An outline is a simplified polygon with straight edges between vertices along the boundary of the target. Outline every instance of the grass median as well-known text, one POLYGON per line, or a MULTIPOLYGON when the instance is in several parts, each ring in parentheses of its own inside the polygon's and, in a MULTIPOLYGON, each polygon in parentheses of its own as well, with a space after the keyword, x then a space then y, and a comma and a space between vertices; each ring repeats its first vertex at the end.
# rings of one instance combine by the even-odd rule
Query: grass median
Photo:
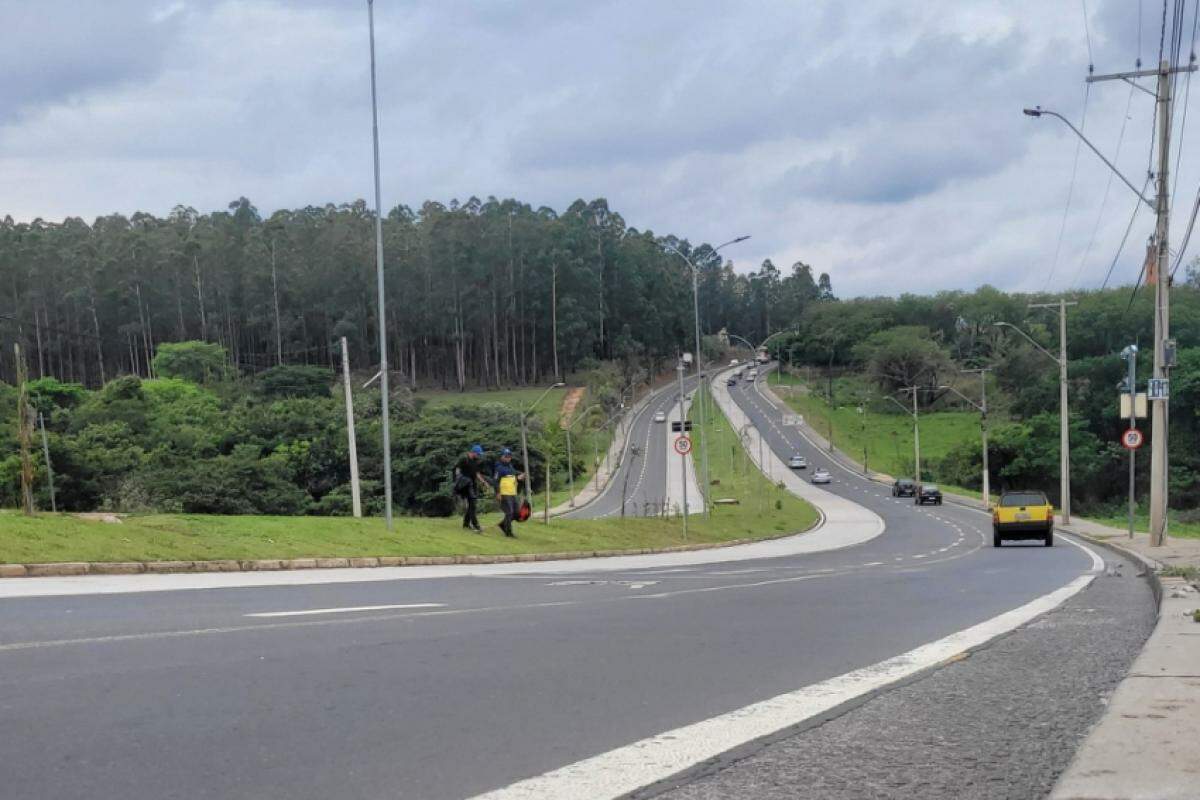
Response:
POLYGON ((719 412, 709 423, 710 471, 715 481, 713 497, 737 502, 715 507, 709 520, 693 515, 685 540, 680 518, 635 517, 588 520, 552 518, 548 524, 541 521, 541 505, 535 497, 536 518, 518 526, 516 539, 503 538, 498 529, 499 514, 483 513, 484 535, 463 531, 459 518, 397 517, 391 533, 378 518, 226 516, 163 514, 120 516, 120 524, 66 514, 38 514, 30 518, 14 511, 0 511, 0 563, 35 563, 73 561, 238 560, 319 557, 484 555, 661 548, 691 543, 718 544, 735 540, 769 538, 810 529, 819 515, 808 503, 771 484, 742 456, 734 433, 719 412))

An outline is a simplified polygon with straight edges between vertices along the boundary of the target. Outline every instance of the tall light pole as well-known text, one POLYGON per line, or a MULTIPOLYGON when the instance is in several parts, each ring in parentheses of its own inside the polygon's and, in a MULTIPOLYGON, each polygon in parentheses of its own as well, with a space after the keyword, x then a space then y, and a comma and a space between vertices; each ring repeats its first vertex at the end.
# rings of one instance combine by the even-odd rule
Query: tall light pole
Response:
MULTIPOLYGON (((686 436, 686 418, 684 404, 684 398, 683 377, 686 370, 686 354, 677 362, 678 394, 681 436, 686 436)), ((681 462, 682 495, 683 503, 682 512, 683 522, 683 537, 686 542, 688 535, 688 501, 686 473, 687 452, 680 452, 681 462)))
POLYGON ((1063 524, 1069 524, 1071 507, 1070 484, 1069 417, 1067 374, 1066 327, 1065 308, 1077 304, 1060 299, 1058 303, 1050 304, 1031 304, 1029 308, 1053 307, 1057 306, 1060 311, 1060 353, 1057 357, 1039 344, 1023 330, 1010 323, 1001 321, 993 324, 997 327, 1006 327, 1015 331, 1031 343, 1034 347, 1053 361, 1059 366, 1060 380, 1060 474, 1061 516, 1063 524))
POLYGON ((558 382, 549 387, 526 409, 522 413, 520 419, 520 427, 524 477, 525 499, 529 503, 531 498, 530 479, 531 467, 529 459, 527 444, 527 427, 526 423, 528 418, 544 398, 553 390, 565 386, 564 382, 558 382))
POLYGON ((982 488, 984 503, 990 506, 990 476, 988 456, 987 405, 986 394, 986 373, 991 370, 990 366, 984 368, 961 370, 965 373, 978 373, 980 377, 981 399, 981 404, 977 405, 956 390, 955 391, 980 411, 981 438, 982 448, 981 452, 982 462, 982 488))
POLYGON ((586 418, 589 413, 593 410, 601 408, 600 404, 593 404, 577 415, 575 419, 568 424, 566 428, 567 453, 568 467, 569 491, 569 506, 574 509, 575 503, 575 498, 573 476, 572 449, 571 432, 573 427, 581 420, 586 418))
POLYGON ((375 227, 380 361, 383 467, 386 527, 390 531, 393 526, 392 479, 391 468, 388 358, 386 321, 384 267, 380 178, 380 156, 378 122, 373 4, 373 0, 367 0, 369 23, 371 89, 374 168, 375 227))
MULTIPOLYGON (((708 494, 710 490, 708 465, 707 438, 705 430, 706 420, 704 401, 705 388, 701 370, 702 356, 698 299, 698 267, 694 262, 675 247, 665 242, 663 248, 677 255, 690 266, 692 281, 695 342, 695 350, 696 354, 695 369, 698 381, 698 390, 701 435, 700 440, 702 459, 703 481, 702 497, 705 517, 709 516, 708 494)), ((744 235, 723 243, 712 249, 708 255, 710 259, 726 246, 742 242, 749 239, 750 235, 744 235)))
POLYGON ((983 501, 990 507, 990 492, 988 468, 987 441, 986 414, 986 387, 983 383, 986 372, 991 368, 961 371, 966 372, 978 372, 981 378, 982 390, 982 404, 975 402, 953 386, 947 385, 936 387, 940 390, 950 390, 981 413, 982 474, 983 501))
POLYGON ((897 405, 906 413, 910 415, 913 421, 914 433, 914 480, 917 485, 917 497, 919 498, 919 487, 921 482, 920 471, 919 415, 917 394, 919 386, 901 388, 900 393, 912 392, 913 400, 911 410, 890 395, 883 395, 889 400, 897 405))

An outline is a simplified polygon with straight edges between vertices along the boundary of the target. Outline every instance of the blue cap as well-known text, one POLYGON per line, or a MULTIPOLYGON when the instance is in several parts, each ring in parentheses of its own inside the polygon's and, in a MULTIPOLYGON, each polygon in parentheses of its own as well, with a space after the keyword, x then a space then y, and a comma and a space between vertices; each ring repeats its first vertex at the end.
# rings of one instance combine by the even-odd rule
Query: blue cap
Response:
POLYGON ((477 444, 473 444, 469 451, 477 455, 483 455, 484 451, 481 445, 477 444))
POLYGON ((501 452, 501 456, 510 456, 513 454, 512 453, 511 449, 507 448, 503 448, 501 452))

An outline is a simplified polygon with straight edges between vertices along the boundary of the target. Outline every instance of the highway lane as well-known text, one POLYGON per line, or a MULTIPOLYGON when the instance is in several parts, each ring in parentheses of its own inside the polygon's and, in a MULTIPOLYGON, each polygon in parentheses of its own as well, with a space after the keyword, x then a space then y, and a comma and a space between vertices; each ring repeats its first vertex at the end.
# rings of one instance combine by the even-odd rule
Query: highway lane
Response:
MULTIPOLYGON (((0 751, 4 791, 14 797, 464 798, 874 663, 995 616, 1064 585, 1090 568, 1090 558, 1075 546, 987 548, 986 517, 950 507, 918 509, 880 495, 884 490, 835 471, 833 490, 875 508, 888 523, 887 532, 863 545, 804 556, 657 568, 558 573, 550 565, 514 575, 3 600, 0 604, 0 751), (247 616, 288 611, 327 612, 291 617, 247 616)), ((771 411, 759 397, 735 395, 771 431, 771 411)), ((773 445, 783 451, 804 446, 781 435, 773 445)))
MULTIPOLYGON (((583 507, 562 515, 568 518, 596 518, 620 515, 624 494, 626 516, 651 516, 659 514, 665 504, 669 505, 670 499, 667 484, 667 472, 670 426, 666 423, 656 423, 652 420, 657 413, 669 414, 678 404, 678 387, 674 382, 656 390, 650 399, 632 418, 626 445, 618 468, 600 495, 583 507), (638 454, 632 455, 631 446, 637 446, 638 454)), ((694 391, 698 380, 693 376, 684 380, 684 394, 694 391)))

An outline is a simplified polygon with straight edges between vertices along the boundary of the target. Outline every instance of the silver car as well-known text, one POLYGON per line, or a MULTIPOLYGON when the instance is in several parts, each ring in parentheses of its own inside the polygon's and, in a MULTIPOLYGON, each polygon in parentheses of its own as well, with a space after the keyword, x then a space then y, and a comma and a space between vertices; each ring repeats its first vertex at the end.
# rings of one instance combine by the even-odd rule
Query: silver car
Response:
POLYGON ((659 411, 654 414, 653 421, 656 423, 664 423, 666 420, 666 413, 662 411, 659 411))
POLYGON ((831 474, 823 468, 817 468, 812 475, 812 484, 827 484, 831 483, 831 474))
POLYGON ((794 455, 790 457, 788 465, 793 469, 806 469, 807 465, 806 458, 800 455, 794 455))

